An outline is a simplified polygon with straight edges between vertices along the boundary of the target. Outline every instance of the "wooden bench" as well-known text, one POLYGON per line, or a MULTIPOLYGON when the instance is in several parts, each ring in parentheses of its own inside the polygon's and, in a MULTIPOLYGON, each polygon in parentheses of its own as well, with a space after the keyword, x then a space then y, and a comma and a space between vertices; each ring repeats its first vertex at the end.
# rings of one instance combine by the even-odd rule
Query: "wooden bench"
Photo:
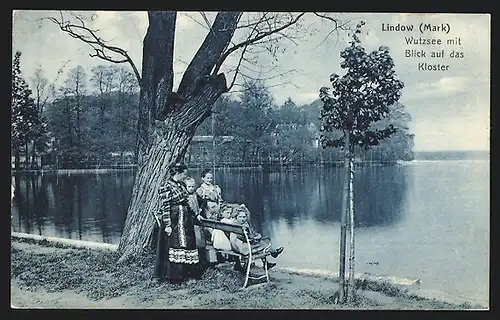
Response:
MULTIPOLYGON (((236 257, 241 260, 248 259, 246 264, 244 288, 248 286, 249 279, 258 280, 265 278, 268 283, 269 281, 269 275, 267 265, 264 260, 264 266, 265 274, 261 276, 250 276, 250 269, 252 265, 256 260, 265 258, 271 254, 270 248, 271 244, 257 252, 253 252, 252 249, 251 242, 248 235, 249 231, 248 227, 235 224, 226 223, 211 219, 201 218, 200 223, 202 227, 215 229, 244 236, 250 253, 247 255, 230 250, 224 250, 211 247, 215 250, 215 252, 236 257)), ((160 216, 154 215, 155 220, 159 227, 161 227, 160 216)))
POLYGON ((250 269, 252 265, 256 260, 265 258, 271 254, 270 247, 272 243, 255 253, 252 249, 251 242, 248 235, 249 231, 248 227, 235 224, 226 223, 210 219, 201 218, 200 223, 202 227, 210 228, 219 230, 230 233, 234 233, 244 237, 249 249, 249 254, 247 255, 231 250, 227 250, 212 248, 217 252, 227 255, 239 258, 240 260, 247 259, 245 274, 245 280, 243 288, 247 287, 249 279, 258 280, 265 278, 268 283, 269 281, 269 275, 267 265, 264 260, 264 266, 265 274, 261 276, 250 276, 250 269))

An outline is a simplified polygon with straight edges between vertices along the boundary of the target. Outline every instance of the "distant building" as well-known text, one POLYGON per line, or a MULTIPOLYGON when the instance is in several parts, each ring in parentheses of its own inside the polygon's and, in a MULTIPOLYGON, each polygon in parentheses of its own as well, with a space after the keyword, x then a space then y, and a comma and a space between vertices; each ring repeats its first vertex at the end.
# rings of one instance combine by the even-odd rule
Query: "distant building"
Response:
POLYGON ((310 132, 311 132, 313 137, 311 142, 312 142, 313 147, 318 148, 319 148, 319 131, 314 123, 311 122, 307 127, 309 131, 310 132))
POLYGON ((234 141, 234 136, 215 136, 216 156, 215 154, 216 159, 214 159, 214 136, 210 135, 197 135, 193 137, 193 138, 186 154, 186 158, 188 163, 195 163, 202 164, 213 163, 214 160, 220 160, 224 158, 220 153, 219 145, 234 141))
MULTIPOLYGON (((192 140, 192 143, 196 143, 200 142, 201 143, 206 142, 210 142, 211 144, 214 139, 214 137, 211 135, 195 135, 192 140)), ((234 136, 215 136, 215 138, 216 143, 221 143, 230 142, 234 140, 234 136)))

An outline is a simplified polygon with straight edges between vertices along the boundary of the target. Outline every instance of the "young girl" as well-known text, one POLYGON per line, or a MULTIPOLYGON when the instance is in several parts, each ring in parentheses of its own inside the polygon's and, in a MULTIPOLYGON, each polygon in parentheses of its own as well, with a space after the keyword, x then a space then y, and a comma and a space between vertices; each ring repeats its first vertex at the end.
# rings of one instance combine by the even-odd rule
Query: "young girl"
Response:
MULTIPOLYGON (((230 241, 229 240, 228 236, 224 231, 215 229, 217 230, 212 231, 212 238, 213 247, 217 249, 228 250, 228 251, 232 250, 230 241)), ((232 208, 228 206, 227 206, 222 209, 221 214, 222 219, 220 220, 221 222, 234 224, 234 220, 231 218, 232 212, 232 208)))
MULTIPOLYGON (((200 273, 201 275, 208 266, 209 266, 210 260, 206 250, 206 242, 204 236, 203 227, 198 225, 194 225, 194 229, 196 241, 196 245, 198 249, 199 263, 200 273)), ((187 200, 189 208, 197 218, 201 213, 201 209, 199 206, 199 198, 195 191, 195 179, 191 177, 187 177, 184 181, 188 195, 187 200)))
POLYGON ((209 219, 215 219, 218 212, 219 212, 221 203, 223 202, 221 195, 221 190, 219 186, 213 184, 213 174, 210 169, 206 169, 201 172, 201 177, 202 181, 201 185, 197 188, 196 192, 199 197, 200 201, 200 206, 202 209, 202 216, 209 219))
MULTIPOLYGON (((201 213, 201 209, 199 206, 199 200, 197 195, 195 192, 195 179, 191 177, 187 177, 184 181, 188 192, 188 205, 192 212, 197 216, 201 213)), ((199 247, 204 247, 205 245, 204 241, 201 236, 202 235, 201 231, 201 227, 197 225, 194 225, 197 245, 199 247)))

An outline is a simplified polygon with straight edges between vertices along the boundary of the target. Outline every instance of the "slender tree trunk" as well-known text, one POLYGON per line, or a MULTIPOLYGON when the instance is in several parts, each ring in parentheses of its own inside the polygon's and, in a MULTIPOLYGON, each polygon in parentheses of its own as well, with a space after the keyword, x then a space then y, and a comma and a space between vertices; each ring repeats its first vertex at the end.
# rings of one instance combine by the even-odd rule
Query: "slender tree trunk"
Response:
POLYGON ((78 153, 80 156, 81 148, 80 150, 81 145, 80 126, 80 116, 81 108, 80 103, 80 99, 78 96, 77 100, 76 117, 76 125, 75 129, 76 137, 76 144, 78 149, 78 153))
MULTIPOLYGON (((105 128, 104 119, 105 109, 104 94, 101 90, 100 96, 99 109, 99 117, 100 129, 99 127, 100 136, 103 137, 105 133, 105 128)), ((101 139, 98 140, 97 157, 97 166, 100 167, 101 163, 102 162, 104 157, 103 157, 105 146, 105 142, 101 139)))
POLYGON ((353 302, 355 297, 355 281, 354 277, 355 263, 355 248, 354 225, 354 216, 355 212, 354 203, 354 180, 355 176, 354 159, 354 149, 351 144, 349 155, 349 200, 349 211, 348 209, 349 217, 349 257, 349 267, 348 290, 348 297, 349 301, 353 302))
POLYGON ((19 171, 20 167, 20 152, 18 147, 16 147, 15 152, 15 170, 18 171, 19 171))
POLYGON ((215 185, 215 179, 216 159, 216 149, 215 130, 215 115, 216 114, 212 113, 211 117, 211 121, 212 141, 212 168, 213 182, 215 185))
POLYGON ((35 138, 32 143, 32 148, 31 163, 34 164, 36 163, 36 138, 35 138))
POLYGON ((343 197, 341 217, 340 249, 339 274, 339 286, 340 284, 339 297, 340 303, 345 303, 347 298, 346 277, 346 240, 347 220, 347 216, 349 208, 349 204, 348 199, 350 191, 349 188, 349 153, 350 135, 348 131, 346 134, 344 148, 345 153, 344 160, 344 182, 343 197))
POLYGON ((243 150, 241 154, 241 160, 243 164, 246 164, 247 152, 247 150, 246 145, 243 149, 243 150))
POLYGON ((72 133, 72 113, 70 104, 67 100, 66 104, 66 108, 68 119, 67 117, 68 134, 67 132, 68 142, 68 149, 71 149, 73 144, 72 133))
POLYGON ((26 142, 24 146, 25 148, 25 169, 29 168, 29 156, 28 147, 28 143, 26 142))

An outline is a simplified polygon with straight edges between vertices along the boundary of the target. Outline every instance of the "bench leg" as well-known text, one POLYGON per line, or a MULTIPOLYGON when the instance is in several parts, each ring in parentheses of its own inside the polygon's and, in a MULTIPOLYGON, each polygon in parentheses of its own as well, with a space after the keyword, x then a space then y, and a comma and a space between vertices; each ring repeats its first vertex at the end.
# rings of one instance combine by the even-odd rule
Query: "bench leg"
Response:
POLYGON ((266 280, 269 284, 268 266, 267 268, 267 259, 263 259, 265 272, 266 278, 266 280))
POLYGON ((251 266, 251 262, 249 258, 247 262, 247 267, 245 280, 243 288, 246 288, 248 283, 250 271, 251 266))

